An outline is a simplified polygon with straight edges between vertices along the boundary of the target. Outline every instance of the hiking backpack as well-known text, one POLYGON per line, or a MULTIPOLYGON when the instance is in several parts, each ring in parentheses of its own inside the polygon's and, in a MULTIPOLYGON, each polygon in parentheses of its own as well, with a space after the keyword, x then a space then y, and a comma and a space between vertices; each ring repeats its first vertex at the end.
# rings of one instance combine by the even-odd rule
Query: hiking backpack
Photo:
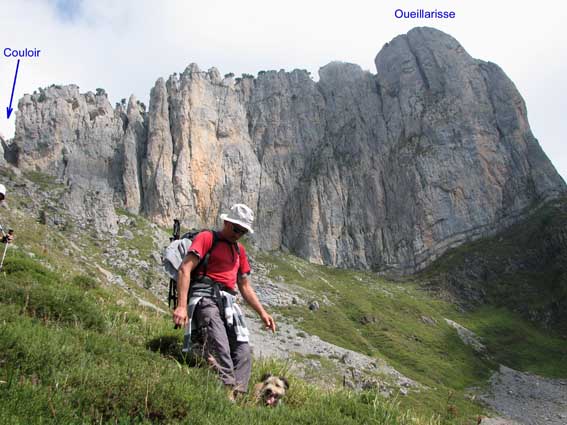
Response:
MULTIPOLYGON (((178 219, 174 219, 173 235, 170 239, 170 243, 165 249, 162 256, 162 264, 166 273, 170 278, 168 296, 168 307, 176 309, 178 300, 177 289, 177 276, 179 267, 188 253, 194 237, 198 234, 204 231, 208 231, 212 232, 213 240, 211 247, 199 262, 192 272, 192 275, 202 270, 202 276, 206 275, 207 268, 210 255, 220 238, 217 232, 207 229, 190 231, 180 236, 180 224, 178 219)), ((238 255, 240 255, 240 248, 237 242, 236 247, 238 255)))

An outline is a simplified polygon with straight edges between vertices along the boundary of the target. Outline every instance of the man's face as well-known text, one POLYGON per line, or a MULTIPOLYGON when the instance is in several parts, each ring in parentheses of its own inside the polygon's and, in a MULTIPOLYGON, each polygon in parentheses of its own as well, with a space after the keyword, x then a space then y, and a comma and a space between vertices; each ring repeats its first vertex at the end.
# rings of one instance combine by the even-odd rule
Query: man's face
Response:
POLYGON ((248 230, 243 227, 231 222, 225 221, 225 235, 231 242, 235 242, 248 232, 248 230))

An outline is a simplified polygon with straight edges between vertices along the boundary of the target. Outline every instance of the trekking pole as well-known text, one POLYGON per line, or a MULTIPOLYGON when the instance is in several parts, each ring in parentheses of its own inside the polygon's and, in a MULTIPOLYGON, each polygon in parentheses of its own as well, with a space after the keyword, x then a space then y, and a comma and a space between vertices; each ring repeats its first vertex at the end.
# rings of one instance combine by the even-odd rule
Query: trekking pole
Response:
POLYGON ((173 230, 172 235, 173 233, 173 238, 174 240, 178 240, 180 237, 180 222, 178 219, 174 219, 174 223, 173 230))
POLYGON ((1 271, 3 267, 3 263, 5 258, 8 246, 8 243, 6 243, 5 246, 2 258, 0 264, 0 271, 1 271))

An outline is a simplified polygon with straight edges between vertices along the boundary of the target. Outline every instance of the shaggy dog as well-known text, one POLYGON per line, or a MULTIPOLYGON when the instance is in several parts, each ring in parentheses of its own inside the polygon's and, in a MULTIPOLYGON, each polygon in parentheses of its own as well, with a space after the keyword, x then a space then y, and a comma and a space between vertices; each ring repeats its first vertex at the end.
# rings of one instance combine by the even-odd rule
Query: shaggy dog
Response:
POLYGON ((277 406, 289 388, 289 383, 285 377, 278 377, 268 373, 262 376, 261 382, 255 385, 254 390, 254 396, 257 402, 266 406, 275 407, 277 406))

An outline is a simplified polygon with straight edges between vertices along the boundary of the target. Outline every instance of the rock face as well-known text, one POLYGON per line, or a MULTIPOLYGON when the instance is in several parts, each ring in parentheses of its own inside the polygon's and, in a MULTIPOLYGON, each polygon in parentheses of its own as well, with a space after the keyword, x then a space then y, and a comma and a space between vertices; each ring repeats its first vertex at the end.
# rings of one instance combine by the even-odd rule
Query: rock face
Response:
POLYGON ((190 227, 215 226, 218 215, 236 202, 244 202, 259 211, 257 190, 260 186, 261 168, 250 139, 245 108, 241 100, 243 90, 235 88, 232 81, 222 81, 216 68, 202 73, 195 63, 187 68, 183 74, 171 76, 166 83, 161 78, 152 90, 148 118, 148 137, 146 157, 143 164, 144 212, 157 222, 169 225, 176 216, 190 227))
POLYGON ((120 104, 114 111, 103 94, 79 94, 77 87, 52 88, 20 100, 16 133, 10 152, 17 151, 15 163, 23 169, 42 169, 69 184, 68 207, 111 230, 116 219, 110 202, 169 226, 174 217, 190 227, 215 227, 220 213, 236 201, 250 205, 256 211, 257 243, 263 249, 287 248, 311 261, 339 266, 410 272, 421 269, 450 247, 493 232, 514 223, 533 206, 565 192, 565 184, 539 146, 528 125, 526 107, 514 85, 496 65, 471 58, 454 38, 432 28, 416 28, 386 44, 376 57, 376 76, 352 64, 332 63, 320 69, 320 82, 314 82, 305 70, 261 72, 257 78, 222 78, 215 68, 203 73, 194 63, 181 74, 158 80, 151 92, 148 114, 131 97, 126 113, 120 104))
POLYGON ((121 185, 121 171, 117 160, 120 156, 119 147, 124 134, 125 116, 121 107, 112 108, 103 90, 99 89, 96 95, 92 93, 80 94, 77 86, 72 85, 64 87, 54 86, 31 95, 26 95, 19 101, 14 142, 17 167, 27 171, 40 171, 53 175, 69 187, 62 200, 71 214, 81 217, 94 225, 97 231, 115 233, 117 229, 116 216, 113 206, 115 192, 121 185))
POLYGON ((143 192, 140 171, 140 165, 146 155, 145 149, 146 133, 146 129, 144 119, 144 111, 133 96, 131 96, 128 103, 127 112, 127 124, 122 141, 123 150, 122 165, 122 180, 124 192, 124 197, 123 199, 125 208, 132 213, 139 214, 142 206, 142 198, 143 192))
POLYGON ((513 217, 535 202, 553 196, 564 189, 564 184, 553 168, 529 129, 525 104, 513 84, 496 65, 472 59, 455 40, 428 29, 415 29, 386 45, 376 58, 377 77, 386 123, 386 139, 394 142, 388 152, 386 192, 390 195, 386 206, 393 214, 387 221, 391 223, 393 216, 404 232, 391 232, 396 238, 391 245, 396 256, 410 262, 413 255, 417 267, 447 245, 513 217))

